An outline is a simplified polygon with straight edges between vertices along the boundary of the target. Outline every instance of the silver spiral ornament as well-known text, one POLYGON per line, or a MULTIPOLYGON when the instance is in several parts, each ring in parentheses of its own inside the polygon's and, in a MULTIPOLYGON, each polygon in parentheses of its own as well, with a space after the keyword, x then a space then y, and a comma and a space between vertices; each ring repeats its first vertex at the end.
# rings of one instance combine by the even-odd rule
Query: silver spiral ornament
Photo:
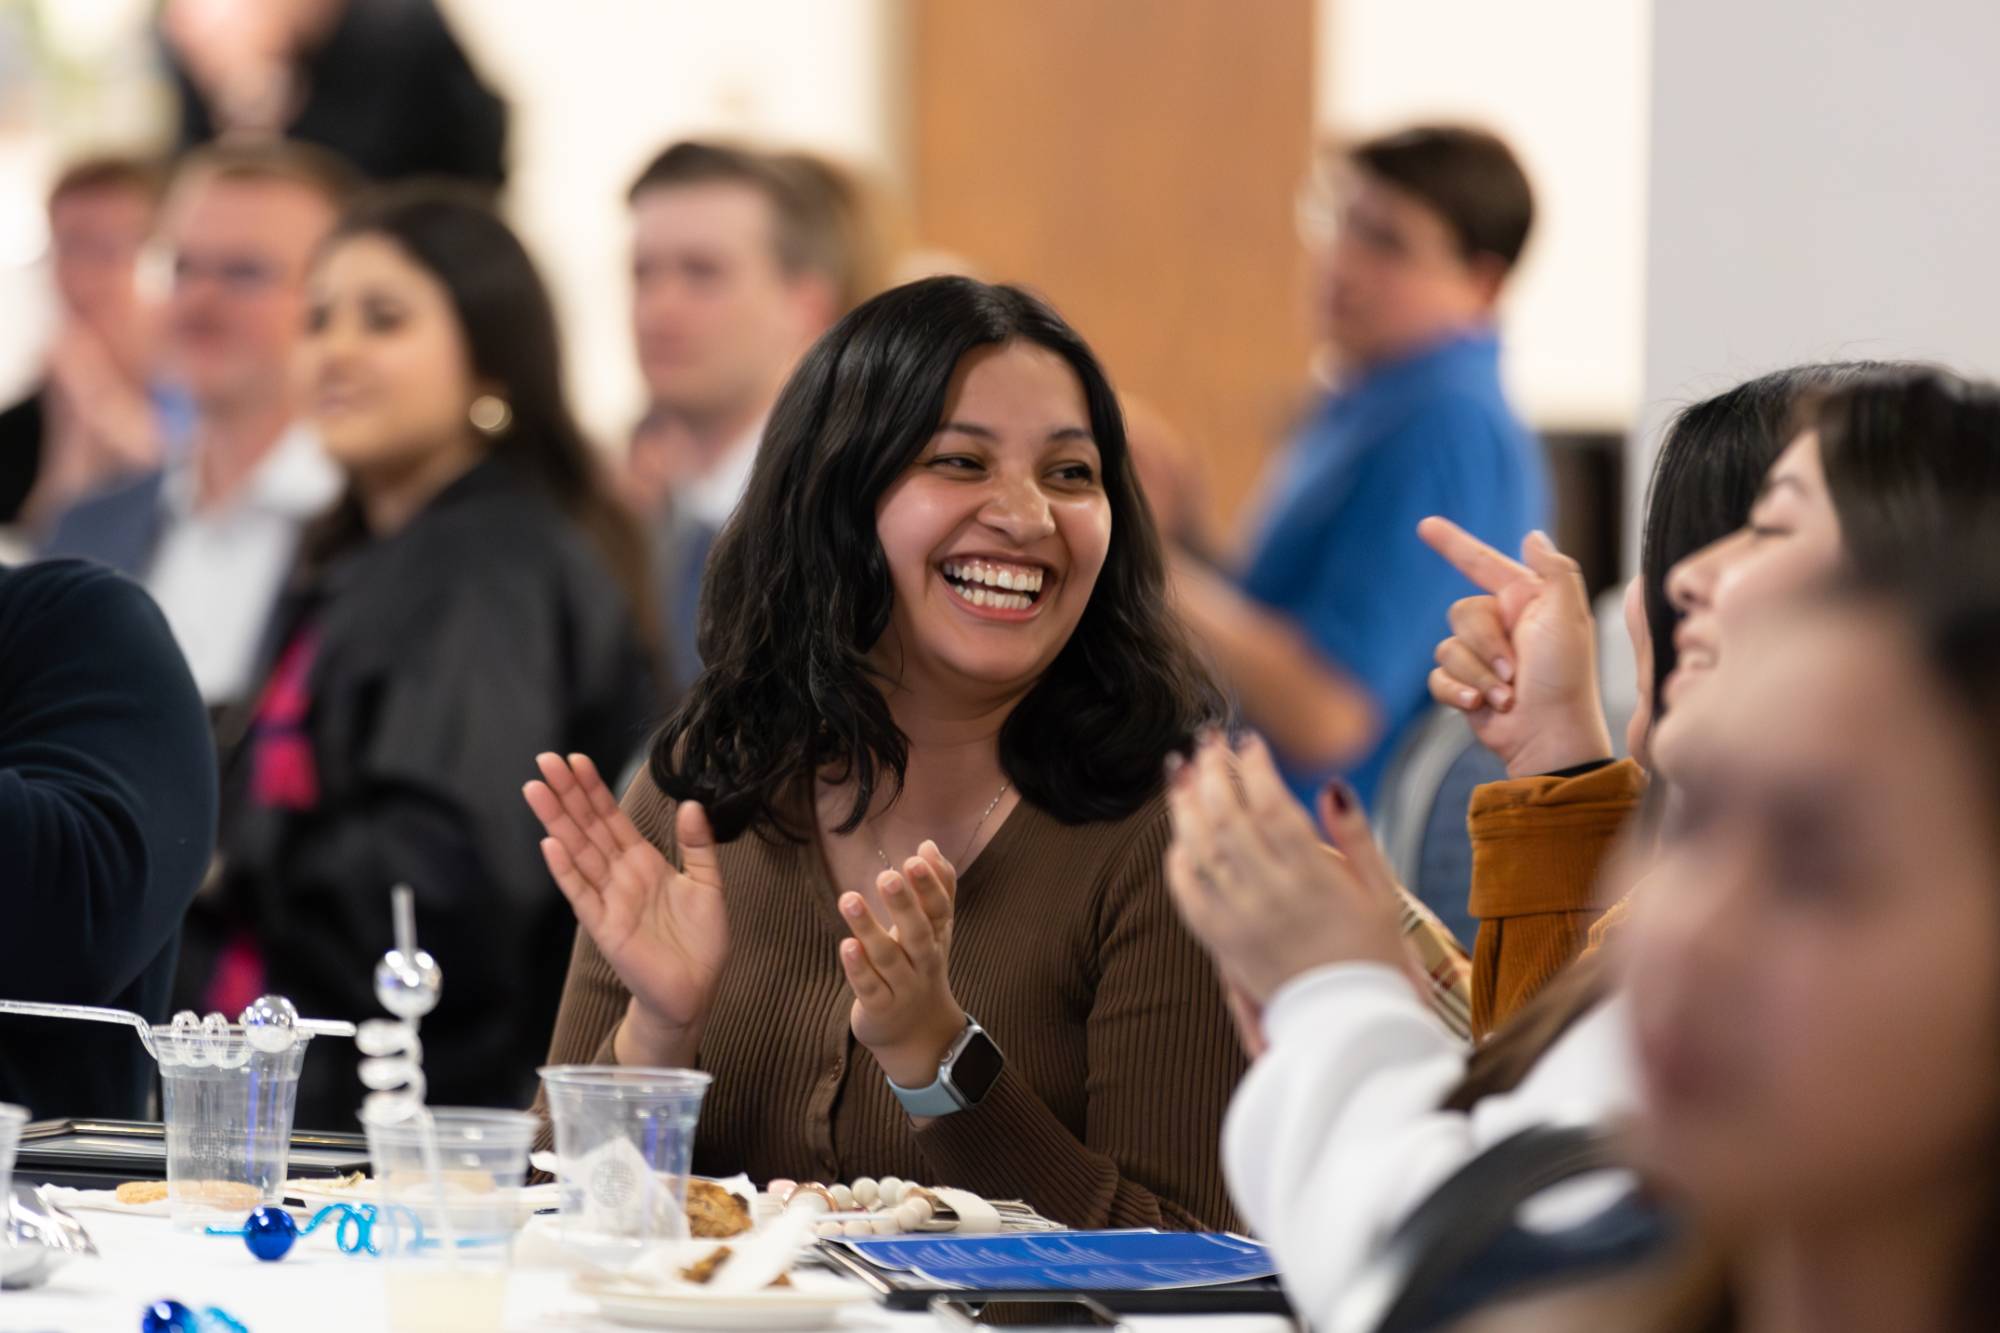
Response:
POLYGON ((360 1079, 372 1090, 364 1099, 363 1116, 373 1124, 400 1124, 423 1114, 426 1089, 418 1021, 435 1008, 441 995, 442 972, 428 953, 415 946, 414 895, 407 885, 398 885, 392 894, 396 942, 374 969, 374 991, 379 1004, 396 1017, 395 1021, 376 1019, 361 1023, 354 1040, 364 1057, 359 1066, 360 1079))

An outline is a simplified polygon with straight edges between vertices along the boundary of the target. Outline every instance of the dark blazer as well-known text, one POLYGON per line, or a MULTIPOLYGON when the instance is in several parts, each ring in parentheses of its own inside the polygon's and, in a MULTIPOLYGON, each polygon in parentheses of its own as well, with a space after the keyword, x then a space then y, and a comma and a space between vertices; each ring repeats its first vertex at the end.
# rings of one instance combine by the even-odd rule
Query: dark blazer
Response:
MULTIPOLYGON (((123 1007, 164 1022, 180 924, 210 859, 216 821, 216 760, 203 704, 165 621, 142 589, 109 571, 74 560, 0 569, 0 907, 0 997, 123 1007)), ((90 1024, 0 1016, 0 1101, 24 1102, 37 1118, 76 1115, 146 1117, 154 1073, 135 1033, 90 1024)))
MULTIPOLYGON (((538 751, 587 752, 611 780, 639 750, 660 708, 654 668, 626 598, 590 539, 551 502, 496 461, 487 461, 449 488, 397 535, 360 544, 304 580, 281 610, 279 642, 316 634, 306 726, 319 791, 308 809, 279 809, 252 799, 259 740, 254 728, 225 757, 223 907, 255 932, 272 987, 309 1015, 359 1020, 382 1015, 372 989, 372 970, 391 942, 390 889, 401 882, 416 889, 419 938, 444 971, 443 1003, 423 1024, 430 1097, 435 1104, 526 1105, 552 1026, 575 924, 539 855, 540 828, 520 795, 538 751)), ((351 1043, 315 1043, 302 1078, 297 1124, 351 1130, 362 1093, 351 1043)))
POLYGON ((12 523, 18 518, 39 477, 44 452, 45 406, 45 386, 37 386, 33 391, 0 413, 0 524, 12 523))
POLYGON ((116 483, 83 499, 61 514, 39 553, 43 558, 70 557, 95 561, 134 578, 143 578, 162 536, 167 517, 162 499, 164 472, 156 469, 116 483))

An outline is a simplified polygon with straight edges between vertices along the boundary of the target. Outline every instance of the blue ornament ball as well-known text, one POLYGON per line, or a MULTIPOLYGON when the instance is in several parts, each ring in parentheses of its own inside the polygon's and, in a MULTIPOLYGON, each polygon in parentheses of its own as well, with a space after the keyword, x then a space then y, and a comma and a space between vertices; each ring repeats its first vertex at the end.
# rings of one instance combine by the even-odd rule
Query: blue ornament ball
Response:
POLYGON ((160 1300, 147 1306, 142 1317, 141 1327, 142 1333, 199 1333, 197 1317, 190 1308, 175 1300, 160 1300))
POLYGON ((255 1209, 247 1218, 244 1228, 245 1245, 259 1261, 271 1262, 283 1258, 292 1247, 298 1233, 296 1223, 289 1213, 280 1208, 266 1206, 255 1209))

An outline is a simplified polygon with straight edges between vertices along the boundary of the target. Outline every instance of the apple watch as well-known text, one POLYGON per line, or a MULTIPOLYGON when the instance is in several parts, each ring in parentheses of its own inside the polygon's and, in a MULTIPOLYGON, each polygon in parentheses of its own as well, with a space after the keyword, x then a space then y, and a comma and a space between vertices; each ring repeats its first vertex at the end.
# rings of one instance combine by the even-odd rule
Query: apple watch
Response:
POLYGON ((977 1106, 986 1097, 1004 1069, 1004 1057, 998 1046, 976 1021, 969 1017, 965 1028, 944 1055, 936 1078, 925 1087, 910 1090, 888 1079, 889 1086, 904 1108, 914 1116, 939 1117, 977 1106))

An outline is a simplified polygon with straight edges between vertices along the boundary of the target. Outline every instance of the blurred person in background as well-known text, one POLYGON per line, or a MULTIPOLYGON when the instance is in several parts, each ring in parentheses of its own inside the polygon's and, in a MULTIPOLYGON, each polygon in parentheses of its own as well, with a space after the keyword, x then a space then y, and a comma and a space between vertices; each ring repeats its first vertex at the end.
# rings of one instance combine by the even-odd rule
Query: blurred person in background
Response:
POLYGON ((139 257, 155 228, 163 184, 162 171, 149 161, 106 155, 77 161, 60 173, 47 201, 53 277, 61 318, 41 381, 20 401, 0 412, 0 526, 19 522, 31 529, 82 495, 122 475, 158 468, 164 441, 185 430, 186 401, 159 377, 156 311, 140 296, 139 257))
POLYGON ((875 229, 854 181, 826 162, 801 153, 771 154, 724 144, 684 141, 669 146, 644 169, 629 192, 633 224, 634 336, 651 406, 633 441, 626 490, 653 526, 654 576, 674 681, 683 688, 699 672, 695 611, 709 546, 744 492, 766 420, 782 385, 814 339, 873 289, 880 266, 875 229))
POLYGON ((1301 221, 1316 249, 1314 303, 1322 337, 1335 357, 1333 389, 1267 471, 1248 562, 1234 581, 1189 558, 1176 561, 1175 592, 1182 612, 1214 655, 1247 723, 1269 739, 1293 792, 1309 805, 1328 776, 1344 773, 1365 806, 1407 727, 1427 708, 1426 680, 1449 605, 1473 588, 1409 538, 1421 518, 1439 514, 1508 551, 1545 518, 1546 490, 1538 443, 1512 411, 1501 388, 1496 320, 1499 299, 1529 234, 1534 209, 1529 184, 1506 144, 1479 130, 1424 126, 1329 153, 1301 202, 1301 221))
POLYGON ((340 484, 311 430, 299 422, 291 362, 304 325, 306 276, 313 251, 334 225, 349 179, 338 161, 300 145, 246 145, 210 149, 185 161, 169 193, 164 231, 174 271, 164 319, 167 368, 187 394, 194 412, 187 439, 162 466, 82 500, 58 517, 42 554, 89 558, 139 578, 159 603, 212 710, 242 703, 251 688, 275 601, 305 523, 332 503, 340 484))
MULTIPOLYGON (((207 984, 207 1006, 230 1012, 265 988, 290 997, 304 1013, 359 1020, 377 1013, 372 969, 391 942, 390 890, 401 882, 415 889, 418 933, 446 974, 442 1003, 425 1021, 429 1094, 442 1104, 523 1105, 530 1099, 567 967, 573 920, 537 856, 538 825, 518 796, 530 757, 543 749, 587 756, 615 773, 638 751, 663 705, 652 663, 643 535, 613 496, 565 401, 555 318, 547 292, 518 240, 490 210, 455 193, 407 190, 382 197, 346 219, 315 265, 299 366, 306 413, 345 478, 345 497, 310 533, 278 621, 275 655, 240 740, 226 753, 218 887, 203 907, 229 942, 206 979, 190 952, 184 990, 207 984)), ((298 1124, 352 1129, 360 1095, 353 1045, 340 1042, 309 1061, 299 1091, 298 1124)))
MULTIPOLYGON (((10 999, 117 1007, 165 1022, 181 920, 209 862, 216 821, 216 757, 204 708, 163 617, 140 588, 110 571, 73 560, 0 568, 0 847, 6 850, 0 874, 0 996, 10 999)), ((149 1119, 155 1069, 133 1033, 92 1024, 0 1015, 0 1101, 24 1103, 37 1118, 77 1116, 149 1119)))
POLYGON ((161 30, 180 105, 179 146, 185 151, 213 140, 286 138, 319 145, 341 156, 372 181, 391 181, 418 176, 448 177, 496 191, 506 180, 507 105, 483 83, 432 0, 167 0, 161 15, 161 30))

